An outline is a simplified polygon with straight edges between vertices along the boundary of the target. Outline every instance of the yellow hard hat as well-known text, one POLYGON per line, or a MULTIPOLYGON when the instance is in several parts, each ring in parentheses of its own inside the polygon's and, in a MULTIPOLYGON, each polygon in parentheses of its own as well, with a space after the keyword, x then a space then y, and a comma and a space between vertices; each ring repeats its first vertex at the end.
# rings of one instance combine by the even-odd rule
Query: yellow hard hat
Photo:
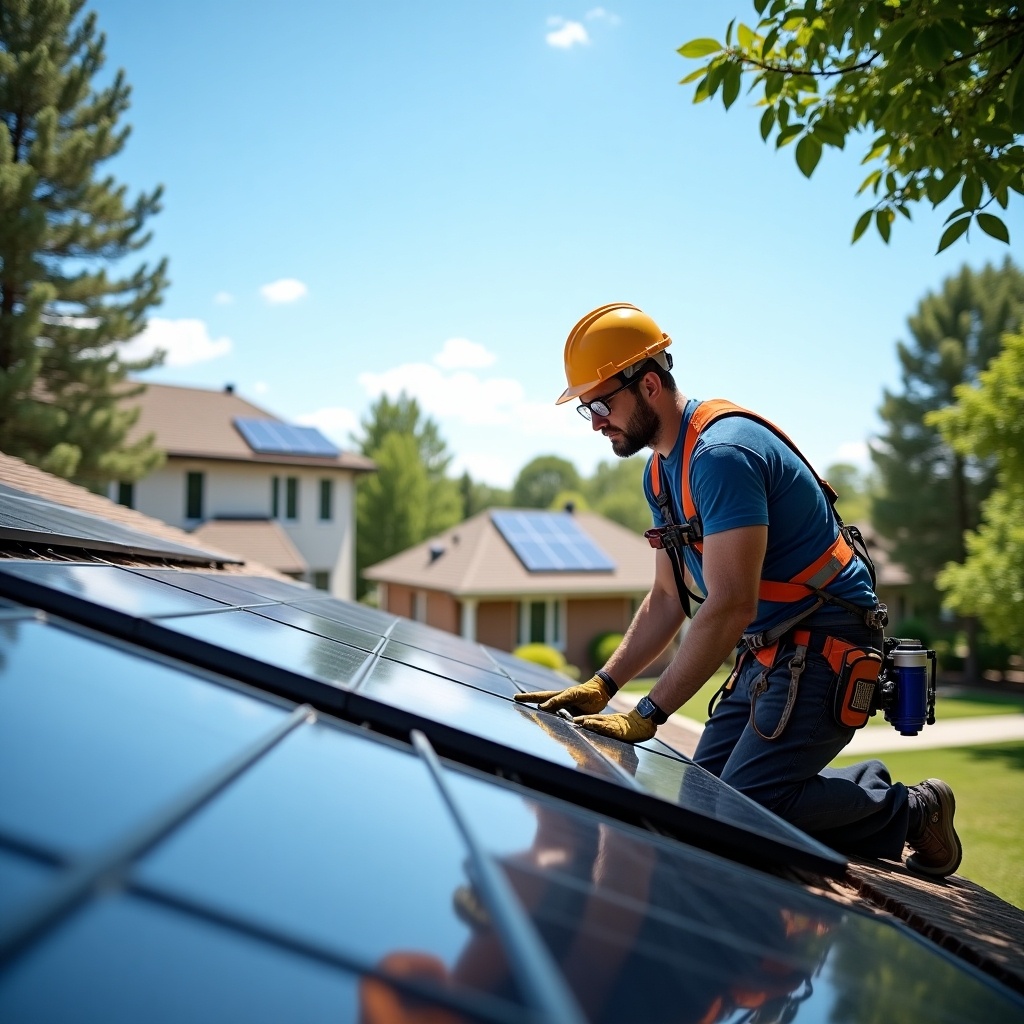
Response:
MULTIPOLYGON (((601 306, 584 316, 569 334, 564 351, 565 372, 568 386, 555 403, 561 404, 575 398, 630 367, 662 352, 671 344, 671 340, 650 317, 633 304, 619 302, 601 306)), ((669 356, 658 361, 670 369, 669 356)))

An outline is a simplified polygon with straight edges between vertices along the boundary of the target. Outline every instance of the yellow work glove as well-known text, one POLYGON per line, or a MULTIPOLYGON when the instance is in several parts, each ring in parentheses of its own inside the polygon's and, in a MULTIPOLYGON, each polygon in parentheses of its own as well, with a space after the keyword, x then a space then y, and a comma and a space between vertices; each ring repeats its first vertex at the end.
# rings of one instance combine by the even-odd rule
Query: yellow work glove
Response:
POLYGON ((637 743, 654 737, 657 727, 652 718, 644 719, 635 708, 628 713, 619 713, 608 715, 591 715, 575 717, 574 722, 585 729, 629 743, 637 743))
POLYGON ((515 702, 539 704, 539 711, 556 712, 564 708, 574 715, 589 715, 599 713, 607 704, 614 691, 610 692, 601 678, 597 674, 585 683, 577 684, 559 691, 541 691, 513 694, 515 702))

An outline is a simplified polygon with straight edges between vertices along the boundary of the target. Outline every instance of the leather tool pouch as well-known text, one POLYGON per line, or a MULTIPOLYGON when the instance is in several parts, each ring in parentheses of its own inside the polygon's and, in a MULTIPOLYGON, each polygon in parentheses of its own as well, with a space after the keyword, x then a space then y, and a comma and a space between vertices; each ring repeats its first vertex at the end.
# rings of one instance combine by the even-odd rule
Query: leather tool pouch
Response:
POLYGON ((833 714, 837 724, 844 727, 858 729, 866 724, 871 712, 878 680, 882 665, 882 657, 877 651, 849 646, 837 640, 836 646, 842 645, 845 650, 835 650, 832 656, 826 655, 836 674, 833 708, 833 714))

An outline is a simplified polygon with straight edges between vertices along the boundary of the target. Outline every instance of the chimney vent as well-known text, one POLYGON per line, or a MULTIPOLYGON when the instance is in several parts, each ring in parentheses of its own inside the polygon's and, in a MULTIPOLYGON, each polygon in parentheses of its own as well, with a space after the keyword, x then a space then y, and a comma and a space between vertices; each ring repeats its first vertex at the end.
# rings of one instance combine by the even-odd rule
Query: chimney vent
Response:
POLYGON ((224 393, 229 394, 234 394, 235 390, 235 386, 232 382, 224 385, 224 393))

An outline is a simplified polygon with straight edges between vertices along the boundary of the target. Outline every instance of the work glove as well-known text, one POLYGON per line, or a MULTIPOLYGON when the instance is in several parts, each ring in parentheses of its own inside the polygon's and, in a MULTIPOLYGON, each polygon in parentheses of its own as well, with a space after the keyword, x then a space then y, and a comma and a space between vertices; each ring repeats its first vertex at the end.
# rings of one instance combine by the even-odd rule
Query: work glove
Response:
POLYGON ((522 703, 535 703, 539 705, 539 710, 555 713, 564 708, 574 715, 590 715, 599 713, 607 704, 612 694, 599 676, 595 675, 585 683, 574 685, 562 690, 528 692, 513 694, 513 700, 522 703))
POLYGON ((575 724, 591 731, 629 743, 637 743, 654 737, 657 727, 652 719, 644 719, 635 708, 628 713, 619 713, 608 715, 586 715, 573 718, 575 724))

